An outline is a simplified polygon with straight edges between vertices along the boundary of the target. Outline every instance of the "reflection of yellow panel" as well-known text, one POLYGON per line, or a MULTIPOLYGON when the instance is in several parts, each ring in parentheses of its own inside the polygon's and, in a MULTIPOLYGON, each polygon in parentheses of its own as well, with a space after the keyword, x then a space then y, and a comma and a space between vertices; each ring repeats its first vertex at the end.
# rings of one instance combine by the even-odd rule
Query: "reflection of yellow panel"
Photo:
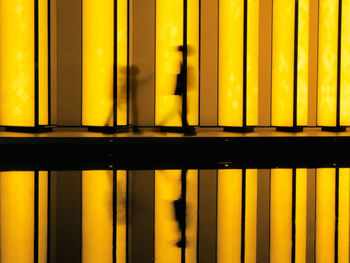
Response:
POLYGON ((128 30, 127 26, 128 18, 128 0, 118 0, 117 3, 117 65, 118 69, 117 76, 118 80, 117 81, 117 125, 127 125, 127 66, 128 45, 127 47, 128 30))
POLYGON ((0 3, 0 124, 11 126, 34 126, 34 6, 33 1, 20 0, 14 1, 1 0, 0 3))
POLYGON ((219 85, 219 126, 243 126, 243 49, 244 1, 240 0, 229 1, 219 1, 219 85))
POLYGON ((83 73, 82 80, 83 84, 82 99, 82 121, 83 125, 100 126, 107 124, 112 126, 113 120, 113 83, 114 29, 114 0, 101 0, 97 5, 95 0, 87 0, 83 2, 83 54, 83 73))
POLYGON ((316 188, 316 262, 334 262, 334 249, 335 227, 335 169, 331 168, 324 168, 320 169, 317 169, 316 188))
POLYGON ((295 15, 295 1, 278 0, 273 2, 273 32, 272 47, 273 45, 272 54, 272 112, 271 121, 273 126, 293 126, 293 101, 294 79, 294 37, 295 15))
POLYGON ((291 262, 292 228, 292 169, 273 169, 271 172, 271 181, 270 212, 270 263, 279 262, 284 262, 286 263, 291 262))
POLYGON ((14 262, 23 263, 31 263, 34 259, 34 172, 0 172, 0 245, 0 263, 10 263, 14 262))
POLYGON ((299 17, 298 22, 298 64, 297 87, 297 126, 307 126, 308 122, 308 79, 309 69, 308 71, 309 63, 309 0, 299 0, 299 8, 298 12, 299 17))
POLYGON ((341 168, 343 169, 339 169, 339 223, 338 234, 339 232, 338 241, 338 263, 344 263, 349 262, 349 223, 350 225, 349 218, 349 197, 350 199, 349 193, 350 173, 350 169, 341 168))
POLYGON ((82 263, 95 262, 112 262, 113 236, 113 171, 84 171, 82 175, 82 263))
POLYGON ((306 261, 306 246, 307 226, 307 222, 306 224, 307 218, 307 169, 296 169, 296 198, 295 223, 296 227, 295 240, 295 262, 301 263, 306 261))
MULTIPOLYGON (((178 199, 181 194, 181 170, 167 170, 165 171, 156 171, 155 174, 155 262, 160 263, 164 262, 175 263, 181 262, 181 249, 175 245, 180 239, 181 235, 178 224, 175 220, 173 201, 178 199)), ((197 246, 197 208, 198 202, 197 198, 198 188, 198 172, 194 170, 189 170, 187 173, 187 190, 186 201, 187 225, 186 234, 188 247, 186 249, 186 262, 192 263, 196 262, 197 246)))
POLYGON ((257 227, 257 181, 258 179, 257 174, 257 170, 246 170, 246 197, 245 234, 245 261, 243 262, 250 263, 256 263, 256 253, 257 231, 256 233, 257 227))
POLYGON ((341 60, 341 84, 340 107, 340 125, 349 126, 350 124, 350 75, 350 19, 350 0, 342 0, 342 30, 341 45, 342 49, 341 60))
MULTIPOLYGON (((156 106, 155 111, 156 125, 167 126, 181 126, 181 114, 182 110, 181 97, 174 95, 176 80, 176 76, 179 72, 182 59, 181 53, 177 51, 177 47, 183 43, 183 1, 179 0, 158 0, 156 3, 156 106)), ((198 117, 199 71, 199 4, 198 0, 188 1, 188 45, 190 45, 188 59, 188 96, 187 101, 188 108, 187 117, 190 125, 198 125, 198 117)))
POLYGON ((218 212, 217 233, 217 259, 218 263, 231 262, 241 262, 241 215, 242 193, 242 170, 219 170, 218 177, 218 193, 217 208, 218 212))
POLYGON ((324 126, 336 126, 336 108, 337 86, 337 70, 338 36, 338 1, 330 0, 319 0, 319 26, 318 69, 318 88, 317 119, 317 125, 324 126))
POLYGON ((117 171, 117 193, 116 191, 117 197, 117 216, 116 220, 117 224, 116 229, 116 253, 117 253, 116 257, 118 263, 126 263, 126 239, 127 235, 126 232, 127 227, 126 220, 126 212, 127 206, 126 208, 127 186, 127 171, 117 171))
POLYGON ((259 10, 259 0, 248 0, 248 14, 247 23, 248 27, 247 38, 247 125, 252 126, 258 126, 258 96, 259 74, 259 10))
POLYGON ((49 89, 48 76, 48 16, 48 1, 43 0, 39 0, 39 60, 39 125, 48 125, 48 111, 49 113, 48 104, 49 100, 48 93, 49 89))

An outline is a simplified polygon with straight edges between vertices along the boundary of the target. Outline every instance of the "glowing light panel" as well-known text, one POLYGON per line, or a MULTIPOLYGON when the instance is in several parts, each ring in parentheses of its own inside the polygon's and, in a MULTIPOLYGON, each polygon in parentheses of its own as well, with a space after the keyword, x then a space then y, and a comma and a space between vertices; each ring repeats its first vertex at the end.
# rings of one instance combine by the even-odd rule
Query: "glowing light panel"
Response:
POLYGON ((34 4, 36 0, 29 1, 25 0, 10 1, 2 0, 0 2, 0 125, 7 126, 20 126, 33 127, 35 124, 35 82, 38 81, 38 109, 39 107, 38 122, 39 125, 48 125, 48 107, 49 103, 48 92, 49 87, 48 78, 48 47, 49 43, 48 38, 48 5, 47 1, 38 1, 38 60, 38 79, 35 81, 35 30, 34 4))
POLYGON ((319 32, 318 63, 318 88, 317 119, 317 125, 322 126, 337 126, 337 75, 338 53, 338 26, 339 2, 332 0, 319 0, 319 32))
POLYGON ((82 83, 83 87, 82 98, 82 124, 88 126, 112 126, 115 117, 118 125, 127 125, 127 83, 128 27, 128 0, 117 0, 117 17, 114 16, 114 0, 103 0, 97 3, 92 0, 83 1, 83 64, 82 83), (114 109, 113 96, 113 88, 116 83, 117 87, 116 101, 117 103, 116 116, 113 116, 114 109), (117 69, 115 77, 114 75, 114 45, 116 45, 117 54, 116 65, 117 69), (117 34, 117 40, 115 44, 114 39, 114 19, 117 19, 117 26, 116 30, 117 34))
POLYGON ((297 92, 296 104, 297 108, 297 117, 296 122, 297 126, 306 126, 308 121, 308 81, 309 23, 309 0, 302 0, 298 1, 298 21, 296 21, 295 12, 296 0, 278 0, 273 2, 273 20, 272 65, 272 112, 271 121, 273 126, 288 127, 292 127, 294 119, 294 86, 296 86, 297 92), (297 54, 295 54, 295 30, 296 22, 298 22, 298 31, 297 35, 298 41, 297 54), (295 70, 297 70, 297 84, 294 83, 294 78, 295 70), (295 55, 297 55, 297 65, 295 65, 295 55))
MULTIPOLYGON (((243 124, 243 73, 244 67, 243 63, 244 41, 244 0, 224 0, 219 2, 219 126, 234 126, 241 127, 243 124)), ((254 126, 258 125, 258 75, 259 53, 259 0, 247 0, 247 65, 246 69, 247 73, 246 122, 248 126, 254 126)))
MULTIPOLYGON (((177 51, 177 47, 183 44, 183 0, 156 0, 156 58, 155 111, 155 119, 156 125, 163 126, 181 126, 182 101, 180 96, 174 95, 176 83, 176 76, 180 71, 180 65, 182 61, 182 54, 177 51)), ((187 61, 187 106, 187 117, 189 125, 198 125, 199 103, 199 0, 188 1, 187 8, 188 13, 187 30, 187 42, 189 49, 187 61)))

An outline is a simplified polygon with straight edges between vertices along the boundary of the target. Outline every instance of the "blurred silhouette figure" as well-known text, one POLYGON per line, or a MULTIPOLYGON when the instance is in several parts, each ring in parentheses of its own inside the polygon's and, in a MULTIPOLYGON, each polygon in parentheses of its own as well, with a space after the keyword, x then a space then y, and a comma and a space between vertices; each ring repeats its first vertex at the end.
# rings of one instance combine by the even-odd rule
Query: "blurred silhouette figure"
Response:
POLYGON ((176 246, 182 249, 182 253, 183 255, 186 247, 186 228, 187 224, 186 219, 186 193, 187 183, 186 179, 187 175, 187 170, 183 169, 181 173, 181 194, 179 198, 173 202, 174 208, 175 218, 178 224, 181 235, 181 236, 180 240, 176 243, 176 246))
MULTIPOLYGON (((181 113, 182 125, 183 131, 185 135, 195 135, 196 133, 194 128, 189 126, 187 118, 187 84, 188 86, 187 79, 188 75, 187 66, 187 62, 185 66, 185 64, 183 60, 181 63, 180 70, 179 74, 177 75, 176 82, 175 95, 177 95, 181 96, 182 100, 182 115, 181 113)), ((185 47, 182 45, 178 47, 178 51, 182 52, 182 57, 187 56, 189 53, 188 47, 185 47)))

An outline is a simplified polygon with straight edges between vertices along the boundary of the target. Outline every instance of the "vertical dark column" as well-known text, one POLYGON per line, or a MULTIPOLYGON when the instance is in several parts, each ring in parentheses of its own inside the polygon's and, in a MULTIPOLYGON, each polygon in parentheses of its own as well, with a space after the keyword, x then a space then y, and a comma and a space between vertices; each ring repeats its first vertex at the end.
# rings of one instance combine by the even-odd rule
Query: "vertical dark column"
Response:
POLYGON ((183 103, 182 120, 187 120, 187 73, 187 56, 188 52, 187 33, 187 24, 188 20, 187 18, 188 14, 187 9, 187 0, 184 0, 183 3, 183 51, 182 53, 183 57, 184 75, 183 82, 184 87, 183 98, 182 97, 183 103))
POLYGON ((295 19, 294 38, 294 77, 293 96, 293 127, 297 127, 297 104, 298 84, 297 86, 298 78, 298 31, 299 23, 298 19, 299 15, 298 13, 299 5, 298 0, 295 0, 295 19))
POLYGON ((48 84, 47 82, 48 88, 48 125, 51 125, 51 0, 47 0, 48 2, 48 11, 47 9, 48 19, 47 23, 48 29, 48 84))
POLYGON ((247 33, 248 27, 247 29, 248 11, 248 1, 244 0, 244 21, 243 40, 243 127, 247 127, 247 94, 247 33))

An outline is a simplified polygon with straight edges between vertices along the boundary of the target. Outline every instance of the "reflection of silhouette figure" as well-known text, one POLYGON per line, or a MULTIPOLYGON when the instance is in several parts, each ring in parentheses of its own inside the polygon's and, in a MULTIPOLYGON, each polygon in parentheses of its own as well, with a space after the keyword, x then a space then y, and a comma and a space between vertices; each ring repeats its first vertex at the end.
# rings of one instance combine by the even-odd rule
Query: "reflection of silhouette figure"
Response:
POLYGON ((175 218, 178 224, 180 232, 181 232, 181 236, 180 240, 175 245, 182 249, 183 253, 186 247, 186 188, 186 184, 187 170, 183 168, 181 175, 181 194, 179 198, 173 202, 175 215, 175 218))

